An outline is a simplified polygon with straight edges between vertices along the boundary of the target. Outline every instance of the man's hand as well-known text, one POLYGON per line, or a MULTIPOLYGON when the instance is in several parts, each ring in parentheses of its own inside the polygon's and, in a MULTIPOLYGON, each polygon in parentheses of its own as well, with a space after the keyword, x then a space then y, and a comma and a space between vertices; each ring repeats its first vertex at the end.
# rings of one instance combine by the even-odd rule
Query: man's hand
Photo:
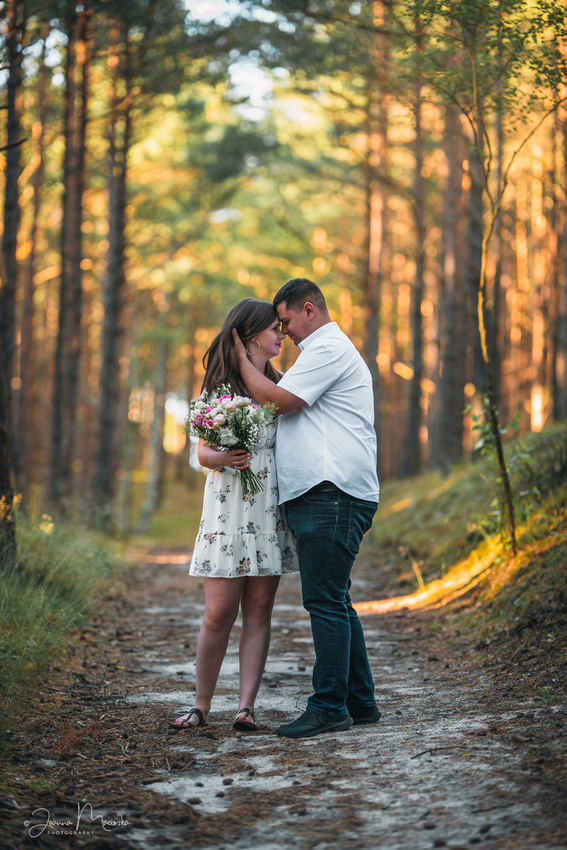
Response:
POLYGON ((236 352, 239 363, 242 367, 242 364, 248 362, 247 353, 245 347, 242 342, 236 329, 233 327, 232 332, 236 352))
POLYGON ((240 370, 243 380, 249 391, 258 403, 263 404, 270 402, 274 404, 281 415, 290 412, 304 405, 304 400, 285 390, 276 386, 256 368, 247 356, 246 350, 236 330, 233 328, 232 332, 240 370))

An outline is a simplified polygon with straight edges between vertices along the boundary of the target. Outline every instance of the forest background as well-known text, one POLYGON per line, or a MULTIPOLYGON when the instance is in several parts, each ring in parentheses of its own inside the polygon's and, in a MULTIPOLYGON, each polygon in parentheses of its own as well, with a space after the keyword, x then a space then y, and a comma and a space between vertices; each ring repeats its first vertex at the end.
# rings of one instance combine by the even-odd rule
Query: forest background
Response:
MULTIPOLYGON (((14 502, 39 516, 61 516, 120 535, 144 530, 172 476, 192 486, 198 475, 182 428, 189 401, 200 392, 203 355, 231 306, 247 295, 269 300, 290 277, 310 277, 322 287, 333 317, 359 348, 373 375, 380 478, 408 477, 428 467, 447 469, 478 452, 478 437, 496 448, 500 436, 539 430, 567 416, 567 219, 565 205, 567 150, 567 49, 564 4, 545 0, 358 0, 232 0, 226 3, 203 0, 5 0, 2 7, 2 166, 3 220, 0 307, 0 484, 3 564, 15 561, 14 502)), ((298 352, 287 342, 278 366, 288 368, 298 352)))

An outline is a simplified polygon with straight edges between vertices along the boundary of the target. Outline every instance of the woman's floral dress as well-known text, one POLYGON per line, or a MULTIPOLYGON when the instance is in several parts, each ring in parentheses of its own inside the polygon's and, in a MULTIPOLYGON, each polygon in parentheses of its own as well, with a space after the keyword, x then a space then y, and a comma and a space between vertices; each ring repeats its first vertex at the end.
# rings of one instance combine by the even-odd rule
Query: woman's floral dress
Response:
POLYGON ((278 494, 274 450, 277 420, 268 425, 266 438, 251 451, 250 466, 265 487, 259 493, 243 496, 239 472, 228 467, 209 471, 205 485, 202 515, 189 573, 194 576, 219 577, 269 576, 298 571, 295 541, 286 521, 284 507, 277 504, 278 494))

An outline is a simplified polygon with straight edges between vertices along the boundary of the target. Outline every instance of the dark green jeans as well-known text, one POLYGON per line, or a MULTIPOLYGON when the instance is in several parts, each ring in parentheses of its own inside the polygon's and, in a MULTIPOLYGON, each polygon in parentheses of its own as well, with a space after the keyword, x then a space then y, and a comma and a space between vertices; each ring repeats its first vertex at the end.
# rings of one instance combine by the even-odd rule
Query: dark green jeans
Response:
POLYGON ((378 504, 355 498, 337 489, 323 492, 311 491, 284 504, 288 522, 297 542, 304 608, 309 611, 316 659, 312 677, 314 693, 308 700, 308 708, 333 716, 343 717, 350 711, 375 706, 374 687, 361 623, 350 599, 351 570, 364 533, 370 528, 378 504))

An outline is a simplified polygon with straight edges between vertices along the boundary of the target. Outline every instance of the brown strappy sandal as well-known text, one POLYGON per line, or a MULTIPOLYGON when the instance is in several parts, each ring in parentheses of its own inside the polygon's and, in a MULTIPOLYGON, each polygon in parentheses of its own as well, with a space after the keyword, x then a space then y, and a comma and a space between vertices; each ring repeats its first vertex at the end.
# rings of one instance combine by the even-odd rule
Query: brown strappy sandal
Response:
POLYGON ((258 728, 254 717, 254 713, 250 708, 244 707, 238 710, 233 726, 236 730, 254 731, 258 728), (244 719, 238 719, 243 715, 244 715, 244 719))
POLYGON ((185 715, 177 719, 177 721, 169 721, 169 727, 177 730, 198 728, 200 726, 206 726, 207 724, 200 709, 194 707, 185 715), (194 714, 197 716, 199 721, 198 724, 192 724, 188 722, 194 714))

